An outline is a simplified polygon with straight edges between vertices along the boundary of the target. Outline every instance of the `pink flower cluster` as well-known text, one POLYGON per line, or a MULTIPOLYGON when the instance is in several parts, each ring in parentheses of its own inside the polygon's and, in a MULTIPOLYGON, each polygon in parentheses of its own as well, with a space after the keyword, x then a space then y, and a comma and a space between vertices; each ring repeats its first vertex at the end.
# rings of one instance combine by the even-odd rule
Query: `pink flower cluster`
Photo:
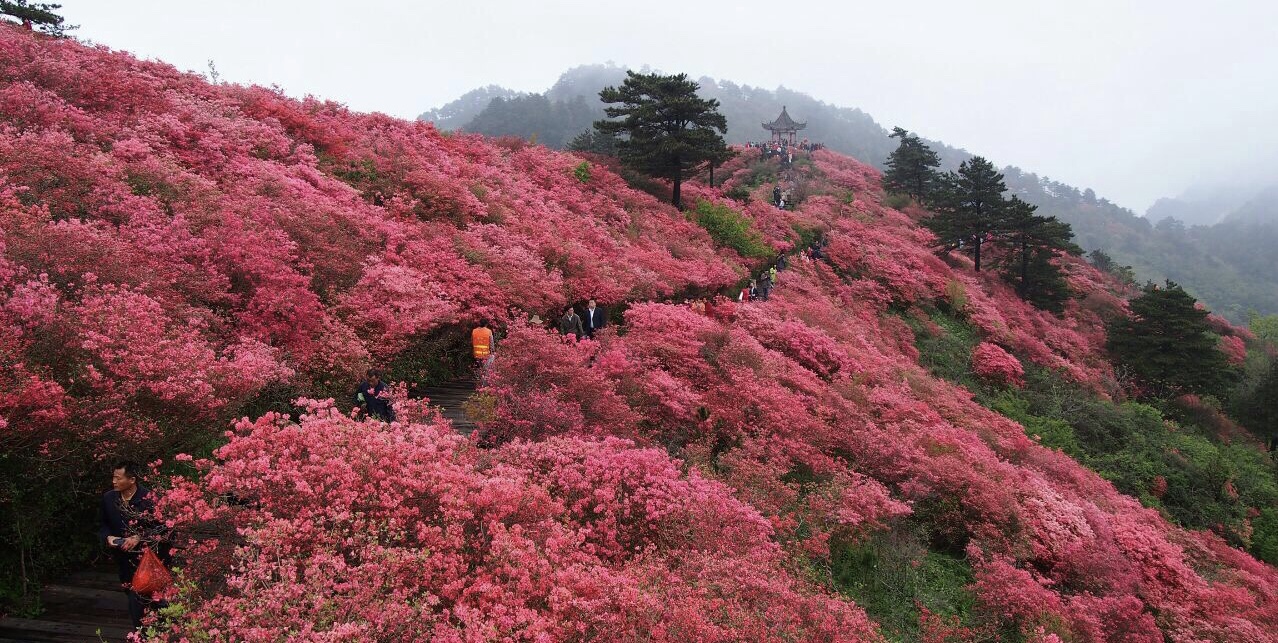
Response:
POLYGON ((788 572, 768 523, 721 484, 682 469, 664 453, 619 439, 555 438, 535 443, 515 442, 494 450, 479 450, 422 406, 403 403, 403 423, 354 422, 327 402, 301 401, 307 408, 298 423, 274 414, 239 422, 229 443, 216 452, 217 462, 199 461, 201 481, 179 481, 164 497, 164 510, 178 529, 220 529, 227 539, 202 543, 192 573, 225 574, 225 588, 163 634, 174 641, 203 636, 241 640, 274 640, 283 631, 302 641, 376 640, 397 641, 555 640, 601 637, 617 641, 878 640, 875 628, 860 609, 807 587, 788 572))
POLYGON ((1000 383, 1013 385, 1018 387, 1023 385, 1024 370, 1019 360, 999 346, 989 342, 982 342, 973 349, 972 356, 972 371, 981 378, 1000 383))

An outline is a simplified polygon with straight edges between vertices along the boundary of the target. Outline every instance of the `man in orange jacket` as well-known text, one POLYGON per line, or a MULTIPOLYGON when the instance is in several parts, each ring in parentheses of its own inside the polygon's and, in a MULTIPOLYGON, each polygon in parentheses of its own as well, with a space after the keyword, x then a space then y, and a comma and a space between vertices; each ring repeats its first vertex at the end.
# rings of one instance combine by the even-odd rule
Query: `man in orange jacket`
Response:
POLYGON ((480 367, 486 366, 492 358, 494 343, 494 336, 487 320, 482 320, 479 326, 472 330, 472 349, 474 357, 480 367))

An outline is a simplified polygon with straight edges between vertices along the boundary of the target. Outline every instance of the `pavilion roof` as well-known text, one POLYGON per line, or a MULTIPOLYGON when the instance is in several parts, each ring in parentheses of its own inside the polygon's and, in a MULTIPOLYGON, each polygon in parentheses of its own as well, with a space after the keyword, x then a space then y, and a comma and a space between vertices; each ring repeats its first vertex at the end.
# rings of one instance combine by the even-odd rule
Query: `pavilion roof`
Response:
POLYGON ((806 128, 807 122, 800 123, 793 120, 789 115, 785 106, 777 119, 770 123, 762 123, 762 128, 772 131, 796 131, 806 128))

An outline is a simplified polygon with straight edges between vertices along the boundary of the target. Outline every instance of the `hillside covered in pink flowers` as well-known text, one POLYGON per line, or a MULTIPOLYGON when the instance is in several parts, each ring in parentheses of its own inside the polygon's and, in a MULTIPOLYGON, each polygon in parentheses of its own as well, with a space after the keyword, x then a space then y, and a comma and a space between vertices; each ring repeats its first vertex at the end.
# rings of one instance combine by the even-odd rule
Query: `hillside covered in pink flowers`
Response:
MULTIPOLYGON (((93 543, 77 540, 117 457, 154 463, 165 518, 191 542, 178 559, 184 578, 153 638, 198 641, 872 641, 887 640, 1093 642, 1273 641, 1278 630, 1278 570, 1246 553, 1264 496, 1239 474, 1218 488, 1229 514, 1196 521, 1159 505, 1188 484, 1172 476, 1102 477, 1030 420, 1019 391, 1068 390, 1072 401, 1142 420, 1146 429, 1179 440, 1188 422, 1130 402, 1105 352, 1105 326, 1136 292, 1075 257, 1062 256, 1074 296, 1059 316, 1020 301, 1012 288, 960 255, 936 255, 918 209, 885 206, 876 169, 824 150, 795 165, 795 210, 768 204, 777 168, 745 152, 715 172, 724 185, 685 184, 684 200, 738 211, 772 253, 788 253, 824 237, 826 261, 790 260, 769 300, 739 303, 724 298, 767 264, 720 244, 689 214, 631 186, 602 162, 510 140, 490 140, 249 86, 216 85, 163 64, 0 26, 0 498, 6 505, 5 591, 13 601, 42 569, 59 570, 86 557, 93 543), (487 317, 502 329, 490 375, 467 407, 482 429, 466 438, 412 391, 454 374, 471 326, 487 317), (612 309, 617 323, 592 340, 571 341, 528 320, 593 296, 612 309), (395 423, 351 419, 349 395, 366 367, 377 365, 398 383, 395 423), (940 347, 958 348, 961 374, 938 366, 940 347), (682 302, 710 298, 706 315, 682 302)), ((1182 403, 1210 423, 1252 462, 1268 456, 1220 411, 1191 398, 1182 403)), ((1217 319, 1223 349, 1238 363, 1263 347, 1246 331, 1217 319)))

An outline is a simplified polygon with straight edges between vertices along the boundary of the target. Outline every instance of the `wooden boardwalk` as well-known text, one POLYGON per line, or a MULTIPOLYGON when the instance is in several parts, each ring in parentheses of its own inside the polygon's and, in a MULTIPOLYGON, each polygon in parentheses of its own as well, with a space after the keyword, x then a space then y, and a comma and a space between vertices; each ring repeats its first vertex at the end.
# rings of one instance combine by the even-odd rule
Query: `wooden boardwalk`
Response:
POLYGON ((475 391, 476 383, 473 379, 465 378, 456 380, 433 387, 419 390, 421 395, 429 399, 431 405, 440 407, 442 414, 452 422, 457 431, 465 435, 471 434, 477 426, 466 414, 463 409, 463 405, 475 391))
POLYGON ((123 642, 131 629, 125 593, 121 587, 114 566, 107 564, 74 572, 60 582, 45 585, 41 595, 44 612, 32 619, 9 617, 0 620, 0 643, 24 642, 29 643, 48 643, 123 642))

